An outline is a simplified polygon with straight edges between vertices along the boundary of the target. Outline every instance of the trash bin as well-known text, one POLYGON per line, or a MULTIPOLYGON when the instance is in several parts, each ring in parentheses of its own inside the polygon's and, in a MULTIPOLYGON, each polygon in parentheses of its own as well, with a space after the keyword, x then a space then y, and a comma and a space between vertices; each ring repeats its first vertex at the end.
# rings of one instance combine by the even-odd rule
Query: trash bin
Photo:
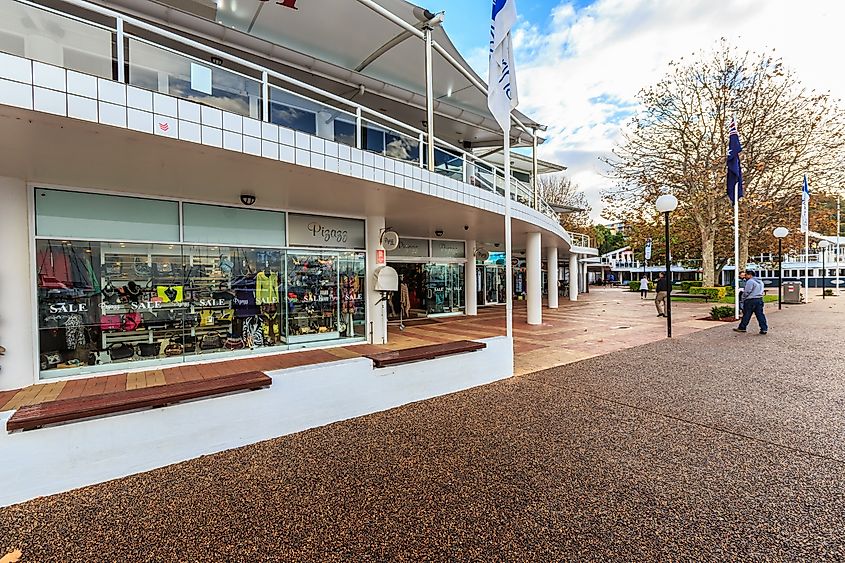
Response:
POLYGON ((782 302, 789 304, 801 304, 801 296, 802 282, 782 282, 782 302))

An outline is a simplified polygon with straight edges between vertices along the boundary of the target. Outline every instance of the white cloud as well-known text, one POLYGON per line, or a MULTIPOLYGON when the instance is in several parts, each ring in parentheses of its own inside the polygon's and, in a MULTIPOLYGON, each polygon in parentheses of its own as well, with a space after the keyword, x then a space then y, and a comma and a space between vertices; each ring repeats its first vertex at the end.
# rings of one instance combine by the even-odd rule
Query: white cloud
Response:
POLYGON ((711 47, 723 36, 740 48, 761 51, 773 48, 808 87, 830 91, 838 97, 845 96, 845 74, 839 71, 839 54, 845 52, 845 36, 839 28, 845 17, 845 4, 832 0, 812 0, 799 4, 785 0, 683 0, 600 0, 579 10, 566 1, 553 9, 545 30, 523 21, 515 34, 520 92, 520 110, 549 126, 547 143, 541 147, 541 157, 567 164, 571 176, 585 191, 594 207, 594 217, 601 212, 600 191, 611 184, 602 174, 598 156, 607 155, 620 139, 621 128, 636 108, 636 94, 640 89, 657 81, 667 70, 667 63, 711 47))

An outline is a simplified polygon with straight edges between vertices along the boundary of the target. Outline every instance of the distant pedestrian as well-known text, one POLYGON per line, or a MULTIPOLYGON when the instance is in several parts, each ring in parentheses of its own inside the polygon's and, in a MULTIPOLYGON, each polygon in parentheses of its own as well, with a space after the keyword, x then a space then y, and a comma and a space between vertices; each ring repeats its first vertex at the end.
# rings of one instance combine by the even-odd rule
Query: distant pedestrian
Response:
POLYGON ((669 290, 669 284, 663 272, 660 272, 656 285, 656 292, 655 303, 658 313, 657 317, 666 317, 666 310, 665 308, 669 290))
POLYGON ((760 330, 760 334, 767 335, 768 330, 767 320, 764 313, 764 303, 763 299, 764 291, 764 286, 762 282, 756 278, 754 271, 745 271, 745 285, 743 293, 743 314, 739 326, 733 330, 737 332, 745 333, 752 315, 756 315, 760 330))
POLYGON ((640 283, 639 288, 641 296, 641 299, 646 299, 648 294, 649 286, 649 281, 647 277, 643 275, 639 283, 640 283))

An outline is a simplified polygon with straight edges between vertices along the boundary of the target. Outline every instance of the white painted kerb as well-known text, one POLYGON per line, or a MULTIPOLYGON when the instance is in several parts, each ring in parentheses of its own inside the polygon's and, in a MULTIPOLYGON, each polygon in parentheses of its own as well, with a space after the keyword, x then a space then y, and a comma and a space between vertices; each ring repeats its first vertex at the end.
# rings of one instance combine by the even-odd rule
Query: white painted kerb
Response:
MULTIPOLYGON (((269 389, 249 392, 23 432, 0 434, 0 507, 109 480, 327 424, 478 386, 512 376, 512 343, 505 336, 482 340, 488 347, 482 351, 376 370, 369 359, 354 359, 272 372, 273 384, 269 389)), ((11 412, 0 413, 0 423, 4 429, 11 412)))

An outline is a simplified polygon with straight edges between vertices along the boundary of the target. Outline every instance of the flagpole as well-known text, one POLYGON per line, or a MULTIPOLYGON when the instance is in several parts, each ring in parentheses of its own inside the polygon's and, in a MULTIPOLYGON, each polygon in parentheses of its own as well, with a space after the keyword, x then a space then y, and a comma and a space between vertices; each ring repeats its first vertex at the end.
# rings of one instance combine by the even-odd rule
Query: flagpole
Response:
POLYGON ((735 271, 734 276, 734 293, 735 319, 739 319, 739 235, 739 209, 738 186, 738 181, 734 186, 734 245, 735 249, 734 256, 735 271))
POLYGON ((805 273, 805 278, 804 282, 805 288, 805 302, 809 302, 810 291, 809 288, 809 226, 805 231, 805 273))
MULTIPOLYGON (((504 157, 505 203, 505 242, 506 264, 506 335, 509 339, 513 340, 513 296, 512 255, 512 232, 511 209, 511 188, 510 175, 511 171, 510 156, 510 131, 504 131, 504 157)), ((508 112, 509 119, 511 114, 508 112)))
POLYGON ((839 225, 839 206, 842 196, 836 196, 836 266, 836 294, 839 295, 840 286, 839 285, 842 281, 839 277, 839 268, 841 260, 841 255, 842 247, 839 246, 839 233, 842 232, 839 225))

